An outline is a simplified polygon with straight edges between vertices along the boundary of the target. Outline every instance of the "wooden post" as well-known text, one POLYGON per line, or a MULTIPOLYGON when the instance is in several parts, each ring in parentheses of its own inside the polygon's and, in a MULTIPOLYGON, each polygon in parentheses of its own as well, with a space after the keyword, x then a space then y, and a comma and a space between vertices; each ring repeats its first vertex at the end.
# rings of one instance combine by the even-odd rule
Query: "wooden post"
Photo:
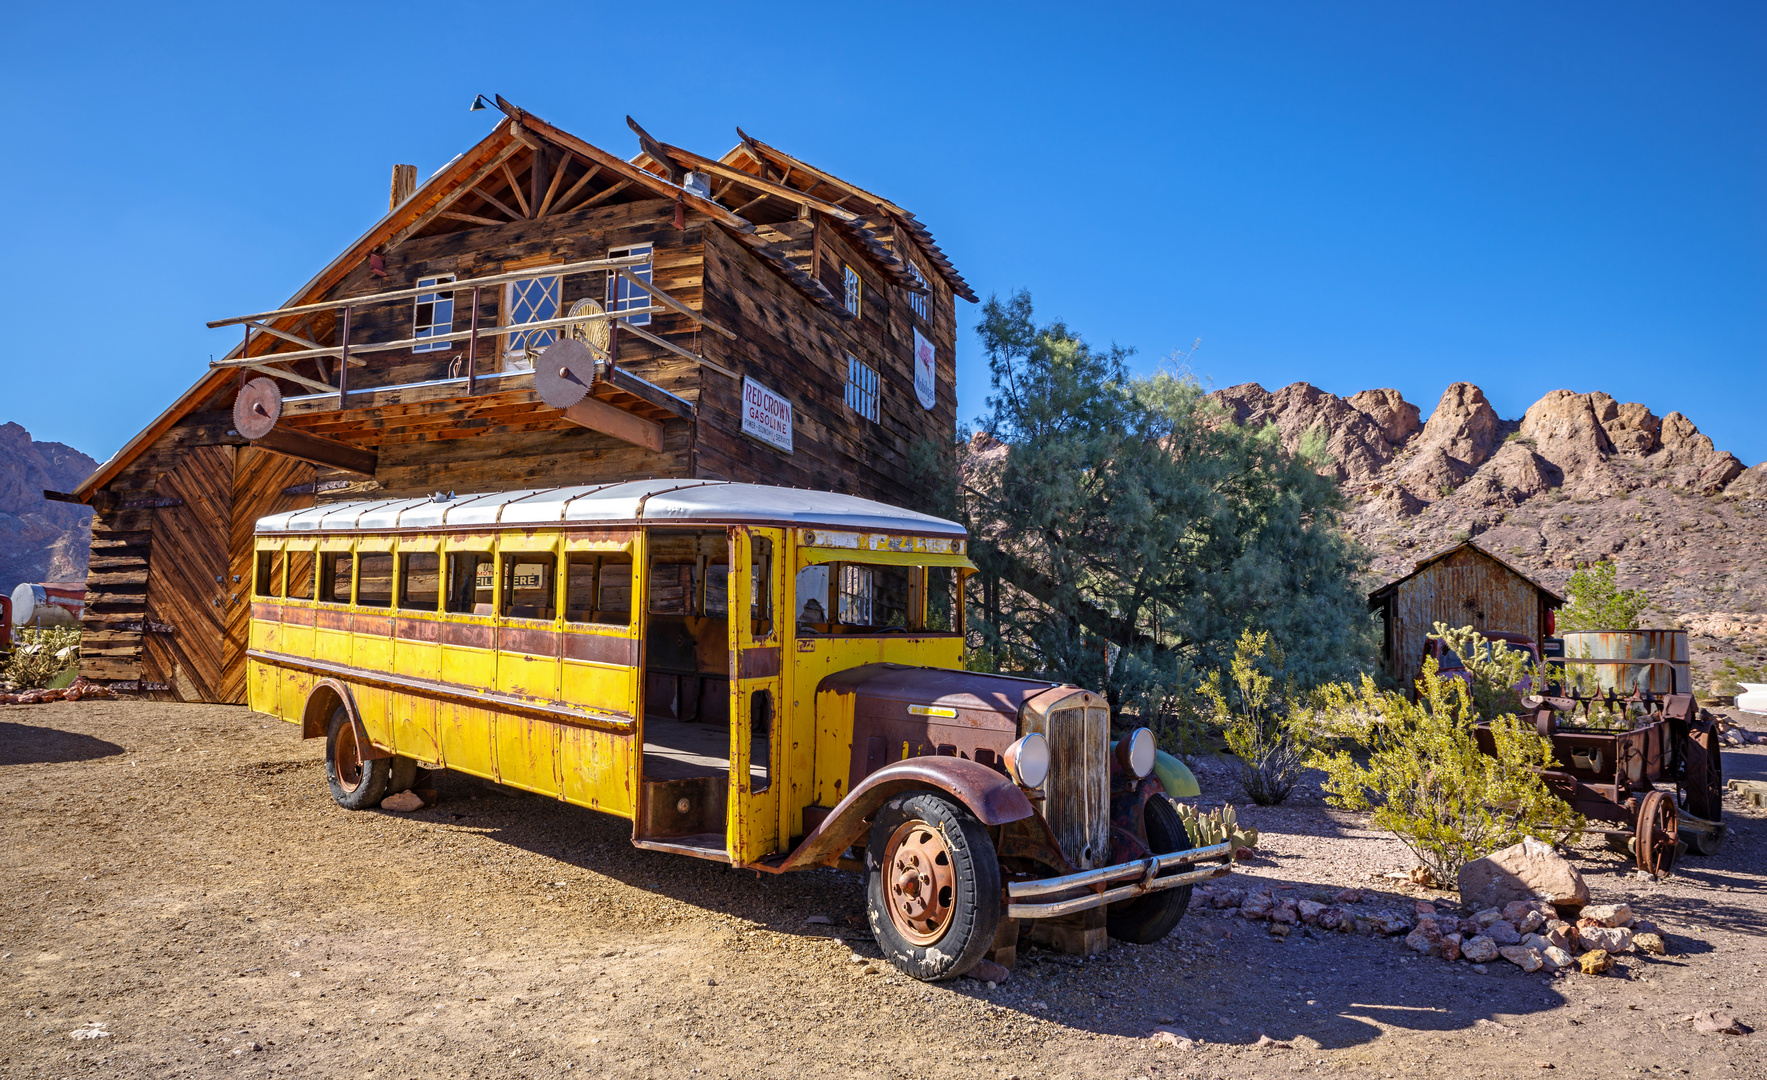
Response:
POLYGON ((476 373, 477 361, 476 350, 481 286, 474 285, 472 293, 470 327, 468 342, 467 375, 467 396, 473 396, 476 392, 476 373))
POLYGON ((348 390, 349 343, 352 309, 348 306, 344 306, 342 314, 340 337, 340 355, 338 385, 337 389, 338 403, 337 407, 341 412, 345 407, 345 400, 348 390))
POLYGON ((1101 907, 1061 917, 1033 920, 1029 934, 1032 941, 1063 953, 1077 955, 1103 955, 1108 949, 1108 938, 1105 910, 1101 907))

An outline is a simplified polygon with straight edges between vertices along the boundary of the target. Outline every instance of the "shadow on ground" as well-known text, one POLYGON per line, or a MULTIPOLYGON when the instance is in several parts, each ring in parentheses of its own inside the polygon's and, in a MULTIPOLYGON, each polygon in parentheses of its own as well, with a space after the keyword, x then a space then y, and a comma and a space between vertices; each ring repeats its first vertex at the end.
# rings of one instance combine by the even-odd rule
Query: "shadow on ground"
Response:
POLYGON ((79 762, 123 754, 123 746, 92 736, 50 728, 0 721, 0 766, 79 762))

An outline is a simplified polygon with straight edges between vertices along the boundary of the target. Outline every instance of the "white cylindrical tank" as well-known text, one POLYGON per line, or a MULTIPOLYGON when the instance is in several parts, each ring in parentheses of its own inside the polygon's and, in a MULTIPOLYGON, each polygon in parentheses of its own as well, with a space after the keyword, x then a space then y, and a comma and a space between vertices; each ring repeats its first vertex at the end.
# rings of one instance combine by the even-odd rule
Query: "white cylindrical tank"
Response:
POLYGON ((21 583, 11 592, 12 620, 15 627, 78 625, 83 611, 86 588, 83 582, 70 583, 21 583))
POLYGON ((1568 632, 1563 635, 1565 657, 1613 660, 1664 660, 1672 662, 1673 670, 1662 665, 1614 663, 1594 665, 1567 664, 1567 669, 1574 672, 1580 670, 1604 691, 1610 690, 1625 696, 1641 688, 1657 695, 1692 692, 1687 630, 1625 630, 1568 632))
POLYGON ((1745 692, 1736 697, 1736 707, 1742 711, 1759 714, 1767 714, 1767 684, 1757 683, 1739 683, 1745 692))

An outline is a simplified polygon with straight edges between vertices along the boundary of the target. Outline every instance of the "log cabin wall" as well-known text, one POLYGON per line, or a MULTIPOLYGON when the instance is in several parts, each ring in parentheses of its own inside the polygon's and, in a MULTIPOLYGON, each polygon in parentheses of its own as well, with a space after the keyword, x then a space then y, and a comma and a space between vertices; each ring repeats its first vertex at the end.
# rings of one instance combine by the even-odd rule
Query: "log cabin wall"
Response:
POLYGON ((700 403, 695 475, 833 490, 918 509, 924 504, 923 487, 913 477, 909 459, 915 443, 929 440, 943 452, 951 453, 956 426, 953 297, 943 279, 930 279, 929 322, 913 313, 906 291, 889 284, 833 230, 786 223, 803 241, 792 253, 837 297, 842 296, 842 267, 853 266, 864 283, 860 318, 848 321, 812 302, 738 243, 715 229, 706 231, 704 314, 736 332, 737 341, 706 337, 706 356, 757 380, 793 403, 794 450, 790 455, 741 433, 741 382, 706 371, 700 403), (879 418, 875 422, 861 416, 846 403, 847 353, 870 365, 879 375, 879 418), (917 326, 937 347, 936 407, 926 411, 914 391, 913 330, 917 326))

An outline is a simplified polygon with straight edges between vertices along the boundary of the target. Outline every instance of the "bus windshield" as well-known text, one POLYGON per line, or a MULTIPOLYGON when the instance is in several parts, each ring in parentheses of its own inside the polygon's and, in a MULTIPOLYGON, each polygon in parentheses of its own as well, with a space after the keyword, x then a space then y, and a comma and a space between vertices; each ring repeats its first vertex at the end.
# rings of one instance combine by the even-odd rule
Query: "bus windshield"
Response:
POLYGON ((799 636, 826 634, 956 633, 958 629, 957 606, 958 571, 950 567, 908 566, 845 560, 806 566, 796 574, 794 601, 799 636))

